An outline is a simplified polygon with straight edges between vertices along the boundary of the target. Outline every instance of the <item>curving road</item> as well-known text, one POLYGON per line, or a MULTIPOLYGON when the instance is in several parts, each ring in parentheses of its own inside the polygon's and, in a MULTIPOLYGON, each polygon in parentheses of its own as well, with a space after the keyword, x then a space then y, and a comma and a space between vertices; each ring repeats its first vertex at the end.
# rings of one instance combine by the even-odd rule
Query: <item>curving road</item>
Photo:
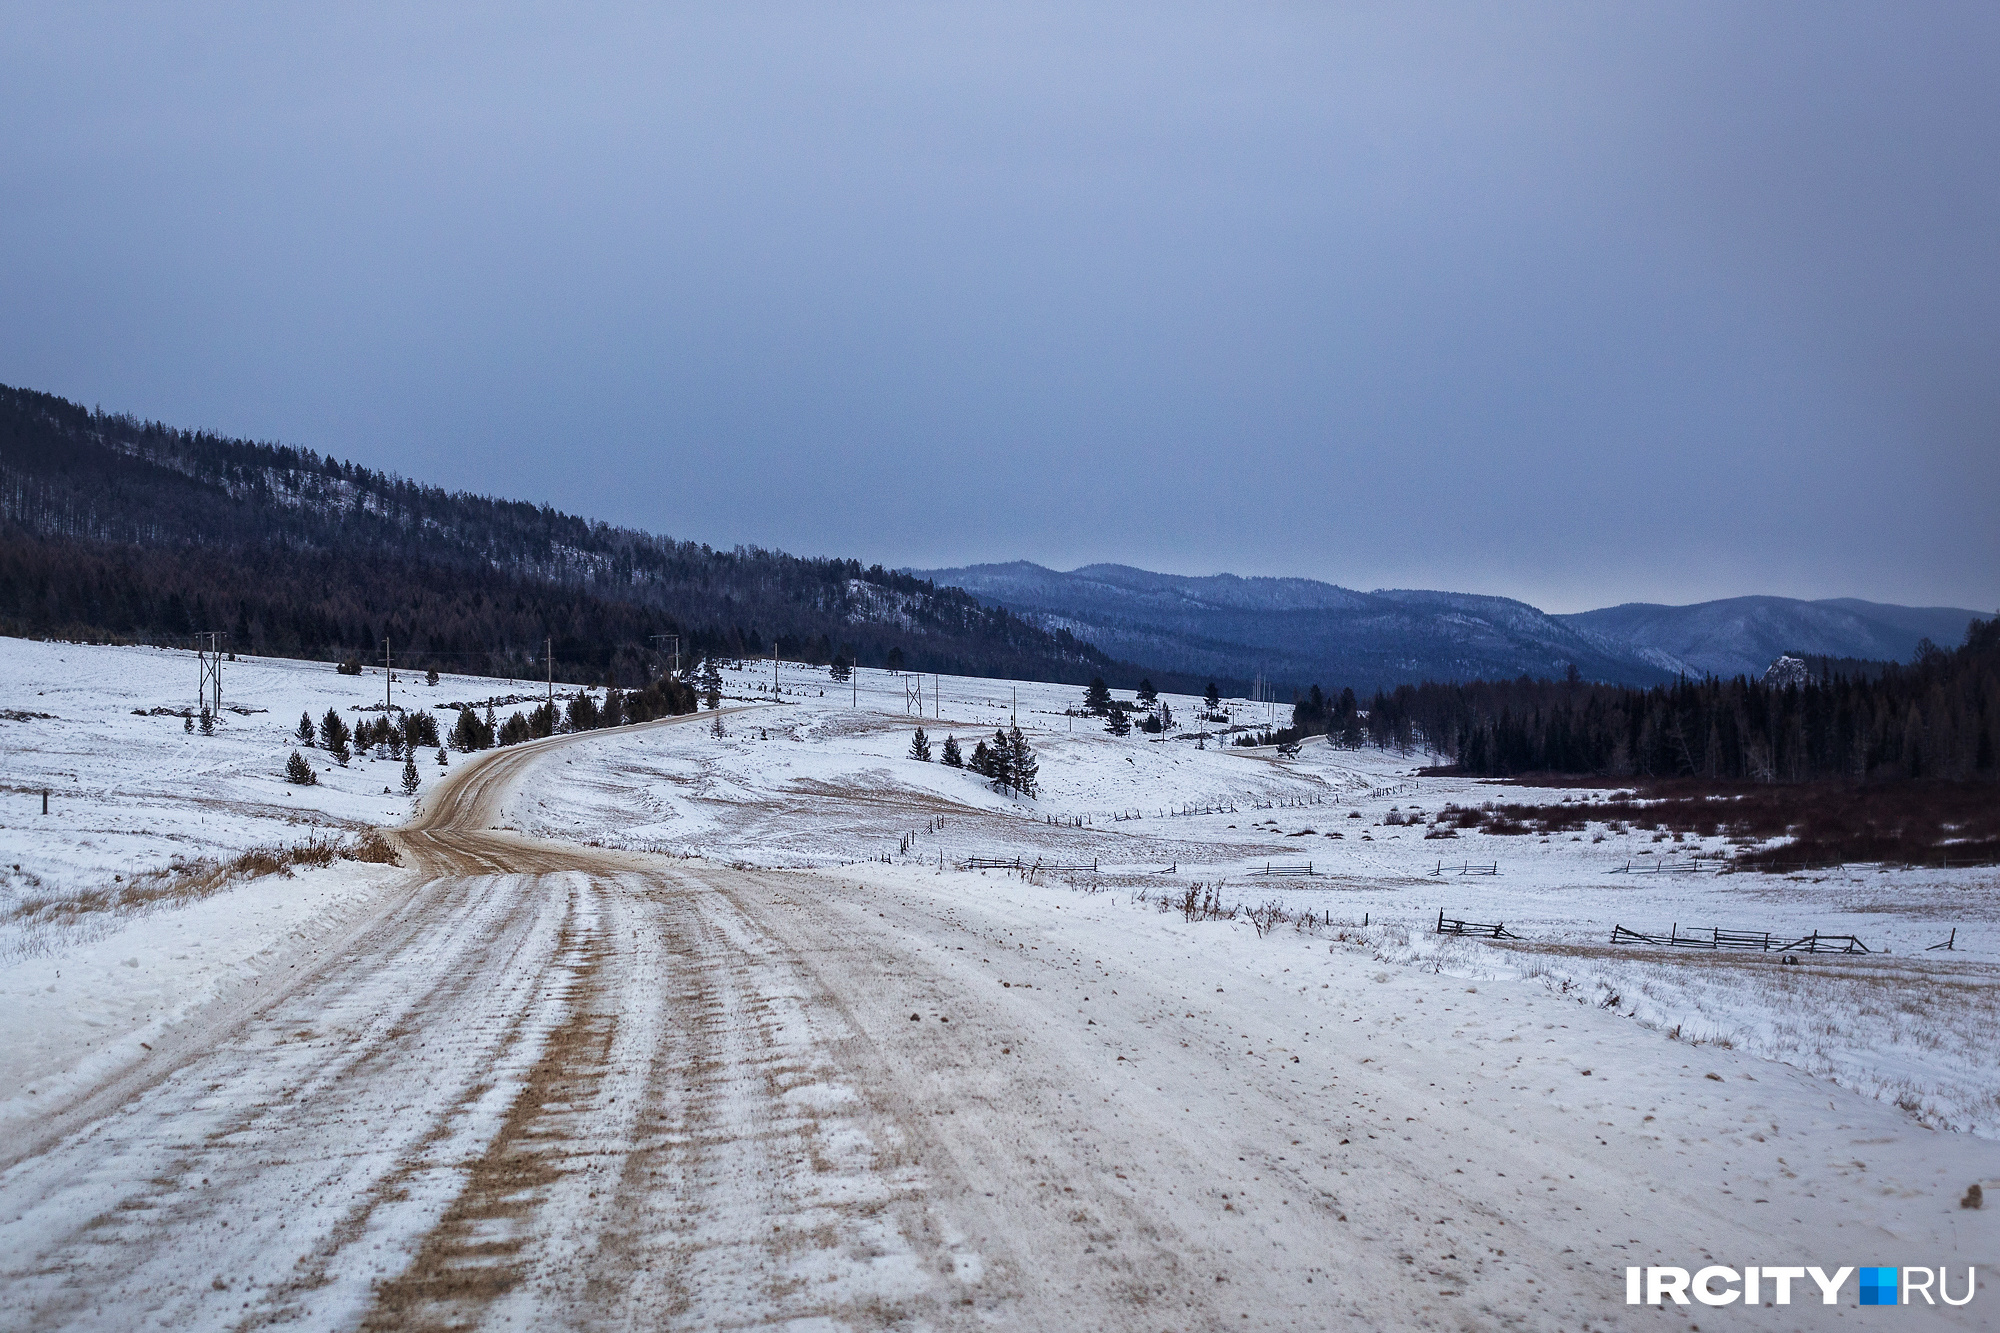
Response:
POLYGON ((1554 1328, 1626 1318, 1616 1264, 1798 1250, 1825 1223, 1808 1200, 1841 1180, 1798 1125, 1766 1130, 1792 1177, 1719 1138, 1766 1120, 1755 1099, 1798 1090, 1764 1065, 1733 1107, 1700 1069, 1551 1118, 1547 1099, 1577 1083, 1574 1058, 1541 1042, 1545 1020, 1576 1024, 1609 1070, 1620 1042, 1664 1043, 1555 998, 1459 999, 1458 1016, 1426 1031, 1398 1026, 1422 999, 1451 1001, 1464 987, 1317 956, 1332 980, 1245 967, 1223 989, 1194 979, 1180 933, 1156 948, 1141 916, 1126 956, 1106 958, 1001 894, 866 890, 827 876, 752 873, 533 841, 498 826, 507 792, 582 734, 497 752, 459 767, 401 836, 416 873, 366 922, 282 961, 155 1054, 10 1146, 0 1181, 0 1327, 41 1328, 846 1328, 1213 1329, 1363 1327, 1554 1328), (1768 1215, 1753 1219, 1715 1192, 1760 1163, 1768 1215), (1629 1094, 1677 1113, 1708 1148, 1672 1141, 1629 1094))

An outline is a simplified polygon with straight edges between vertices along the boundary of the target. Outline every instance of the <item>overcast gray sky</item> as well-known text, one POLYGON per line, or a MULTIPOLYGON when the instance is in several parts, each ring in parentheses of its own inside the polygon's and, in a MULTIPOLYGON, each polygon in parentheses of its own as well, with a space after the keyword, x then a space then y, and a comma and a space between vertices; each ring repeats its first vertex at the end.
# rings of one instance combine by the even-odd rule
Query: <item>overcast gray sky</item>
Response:
POLYGON ((1184 573, 1298 574, 1358 587, 1418 586, 1514 595, 1553 610, 1758 593, 2000 606, 2000 6, 1983 5, 1106 5, 1054 5, 404 6, 12 6, 0 24, 0 380, 179 424, 301 444, 434 482, 524 498, 684 537, 923 566, 1024 558, 1063 568, 1101 559, 1184 573))

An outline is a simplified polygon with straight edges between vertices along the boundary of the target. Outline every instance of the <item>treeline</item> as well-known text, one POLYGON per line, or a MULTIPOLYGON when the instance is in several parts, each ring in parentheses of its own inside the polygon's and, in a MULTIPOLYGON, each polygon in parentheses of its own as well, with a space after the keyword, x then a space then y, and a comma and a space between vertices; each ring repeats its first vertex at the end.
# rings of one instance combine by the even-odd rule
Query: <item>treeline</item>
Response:
POLYGON ((0 634, 184 645, 195 632, 224 632, 228 650, 333 661, 379 661, 385 637, 400 664, 506 677, 546 676, 551 638, 556 679, 583 683, 642 682, 660 669, 651 636, 679 635, 683 664, 707 655, 833 662, 1080 683, 1101 672, 1134 679, 1139 675, 1063 631, 1047 632, 961 591, 853 560, 802 558, 746 546, 727 551, 588 521, 545 507, 443 490, 294 448, 229 439, 91 411, 50 395, 0 386, 0 634))
MULTIPOLYGON (((1950 651, 1926 643, 1912 662, 1843 675, 1827 664, 1803 684, 1773 686, 1742 678, 1689 680, 1645 690, 1543 679, 1404 686, 1372 697, 1361 719, 1348 714, 1335 736, 1411 753, 1420 747, 1455 762, 1460 771, 1485 777, 1543 773, 1755 781, 1938 779, 1993 779, 2000 776, 2000 621, 1974 621, 1962 646, 1950 651)), ((1328 731, 1350 697, 1329 708, 1317 690, 1295 710, 1294 734, 1328 731)))
POLYGON ((683 680, 660 677, 641 689, 628 691, 607 687, 601 704, 589 691, 577 691, 560 710, 549 700, 524 713, 518 710, 497 725, 493 705, 487 704, 483 717, 470 705, 462 705, 447 738, 451 747, 466 753, 543 738, 560 732, 580 732, 646 722, 664 717, 686 715, 697 710, 697 698, 694 688, 683 680))

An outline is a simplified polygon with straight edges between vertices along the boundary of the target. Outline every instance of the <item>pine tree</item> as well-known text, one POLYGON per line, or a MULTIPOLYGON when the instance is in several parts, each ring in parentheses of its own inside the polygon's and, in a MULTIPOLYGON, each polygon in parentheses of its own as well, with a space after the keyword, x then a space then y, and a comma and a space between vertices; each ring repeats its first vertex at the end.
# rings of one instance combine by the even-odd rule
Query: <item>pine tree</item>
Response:
POLYGON ((466 706, 460 709, 457 722, 450 733, 450 744, 462 752, 470 752, 482 748, 480 723, 470 707, 466 706))
POLYGON ((286 766, 286 782, 296 785, 316 785, 318 780, 316 774, 309 763, 302 756, 298 750, 294 750, 291 754, 286 766))
POLYGON ((983 777, 992 778, 995 774, 993 753, 982 739, 976 745, 968 765, 971 771, 983 777))
POLYGON ((718 710, 713 716, 710 730, 713 737, 718 740, 724 738, 726 734, 722 719, 718 710))
POLYGON ((320 727, 320 745, 345 766, 348 758, 348 744, 351 733, 337 709, 329 708, 321 720, 320 727))
POLYGON ((1004 730, 996 729, 993 747, 991 751, 992 780, 1002 786, 1014 786, 1012 747, 1004 730))
POLYGON ((712 653, 705 660, 700 677, 700 681, 704 704, 710 710, 719 709, 721 698, 721 672, 719 663, 712 653))
POLYGON ((194 726, 193 718, 191 714, 183 714, 184 728, 184 733, 192 734, 194 726))
POLYGON ((1214 713, 1219 707, 1221 699, 1219 688, 1215 682, 1211 681, 1207 686, 1204 697, 1207 708, 1210 713, 1214 713))
POLYGON ((314 742, 315 728, 308 712, 302 712, 299 723, 295 731, 295 735, 302 747, 311 748, 314 742))
POLYGON ((200 713, 200 730, 205 737, 214 735, 215 720, 208 708, 204 706, 200 713))
POLYGON ((1103 716, 1109 712, 1111 705, 1111 698, 1108 686, 1103 677, 1098 676, 1092 678, 1086 690, 1084 701, 1086 710, 1092 715, 1103 716))
POLYGON ((441 769, 448 767, 447 755, 444 747, 440 746, 437 751, 436 756, 436 762, 441 769))
POLYGON ((958 768, 964 768, 964 760, 959 746, 954 736, 948 735, 943 747, 941 757, 944 764, 951 767, 958 768))
POLYGON ((439 674, 435 667, 431 667, 426 671, 425 682, 427 686, 434 687, 439 683, 439 674))
POLYGON ((1130 720, 1126 710, 1122 708, 1114 708, 1110 710, 1105 730, 1116 736, 1123 737, 1129 735, 1132 729, 1130 720))
POLYGON ((1038 794, 1038 763, 1035 752, 1017 726, 1012 727, 1007 737, 1009 777, 1010 784, 1024 796, 1033 799, 1038 794))
POLYGON ((901 672, 904 666, 904 654, 899 646, 892 646, 886 658, 886 668, 892 672, 901 672))
POLYGON ((418 789, 420 780, 414 757, 414 751, 405 756, 402 774, 402 786, 405 793, 413 795, 418 789))
POLYGON ((931 762, 931 745, 924 728, 919 725, 914 734, 909 753, 911 758, 924 762, 931 762))
POLYGON ((1137 698, 1139 703, 1149 708, 1157 702, 1157 692, 1150 679, 1142 679, 1137 690, 1137 698))
POLYGON ((834 656, 829 671, 830 679, 836 682, 846 683, 851 677, 851 666, 848 658, 843 654, 834 656))

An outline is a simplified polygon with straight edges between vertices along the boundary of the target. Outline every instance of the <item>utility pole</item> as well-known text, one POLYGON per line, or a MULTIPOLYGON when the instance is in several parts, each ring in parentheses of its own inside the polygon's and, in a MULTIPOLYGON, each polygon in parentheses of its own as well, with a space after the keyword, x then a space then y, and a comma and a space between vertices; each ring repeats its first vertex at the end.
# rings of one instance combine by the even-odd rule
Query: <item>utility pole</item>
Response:
POLYGON ((552 637, 545 638, 545 654, 548 684, 548 705, 553 713, 553 674, 552 637))
POLYGON ((198 710, 206 709, 213 716, 219 715, 221 708, 221 683, 222 655, 219 647, 220 633, 208 632, 195 634, 199 671, 197 704, 198 710))
POLYGON ((851 700, 851 706, 858 708, 858 663, 850 664, 851 700))
POLYGON ((934 713, 934 720, 941 720, 941 673, 934 673, 934 687, 933 691, 934 713))
POLYGON ((1013 691, 1012 714, 1012 725, 1018 729, 1018 686, 1014 686, 1013 691))
POLYGON ((392 683, 393 679, 392 668, 391 646, 389 637, 385 635, 384 644, 385 691, 385 714, 392 709, 392 683))
POLYGON ((773 700, 777 699, 779 692, 779 679, 778 675, 779 665, 779 655, 778 642, 774 636, 773 653, 772 657, 773 665, 773 700))
POLYGON ((679 653, 680 636, 676 634, 649 635, 649 639, 657 645, 664 642, 665 646, 656 648, 656 652, 671 658, 669 673, 670 678, 678 678, 680 672, 679 653))

